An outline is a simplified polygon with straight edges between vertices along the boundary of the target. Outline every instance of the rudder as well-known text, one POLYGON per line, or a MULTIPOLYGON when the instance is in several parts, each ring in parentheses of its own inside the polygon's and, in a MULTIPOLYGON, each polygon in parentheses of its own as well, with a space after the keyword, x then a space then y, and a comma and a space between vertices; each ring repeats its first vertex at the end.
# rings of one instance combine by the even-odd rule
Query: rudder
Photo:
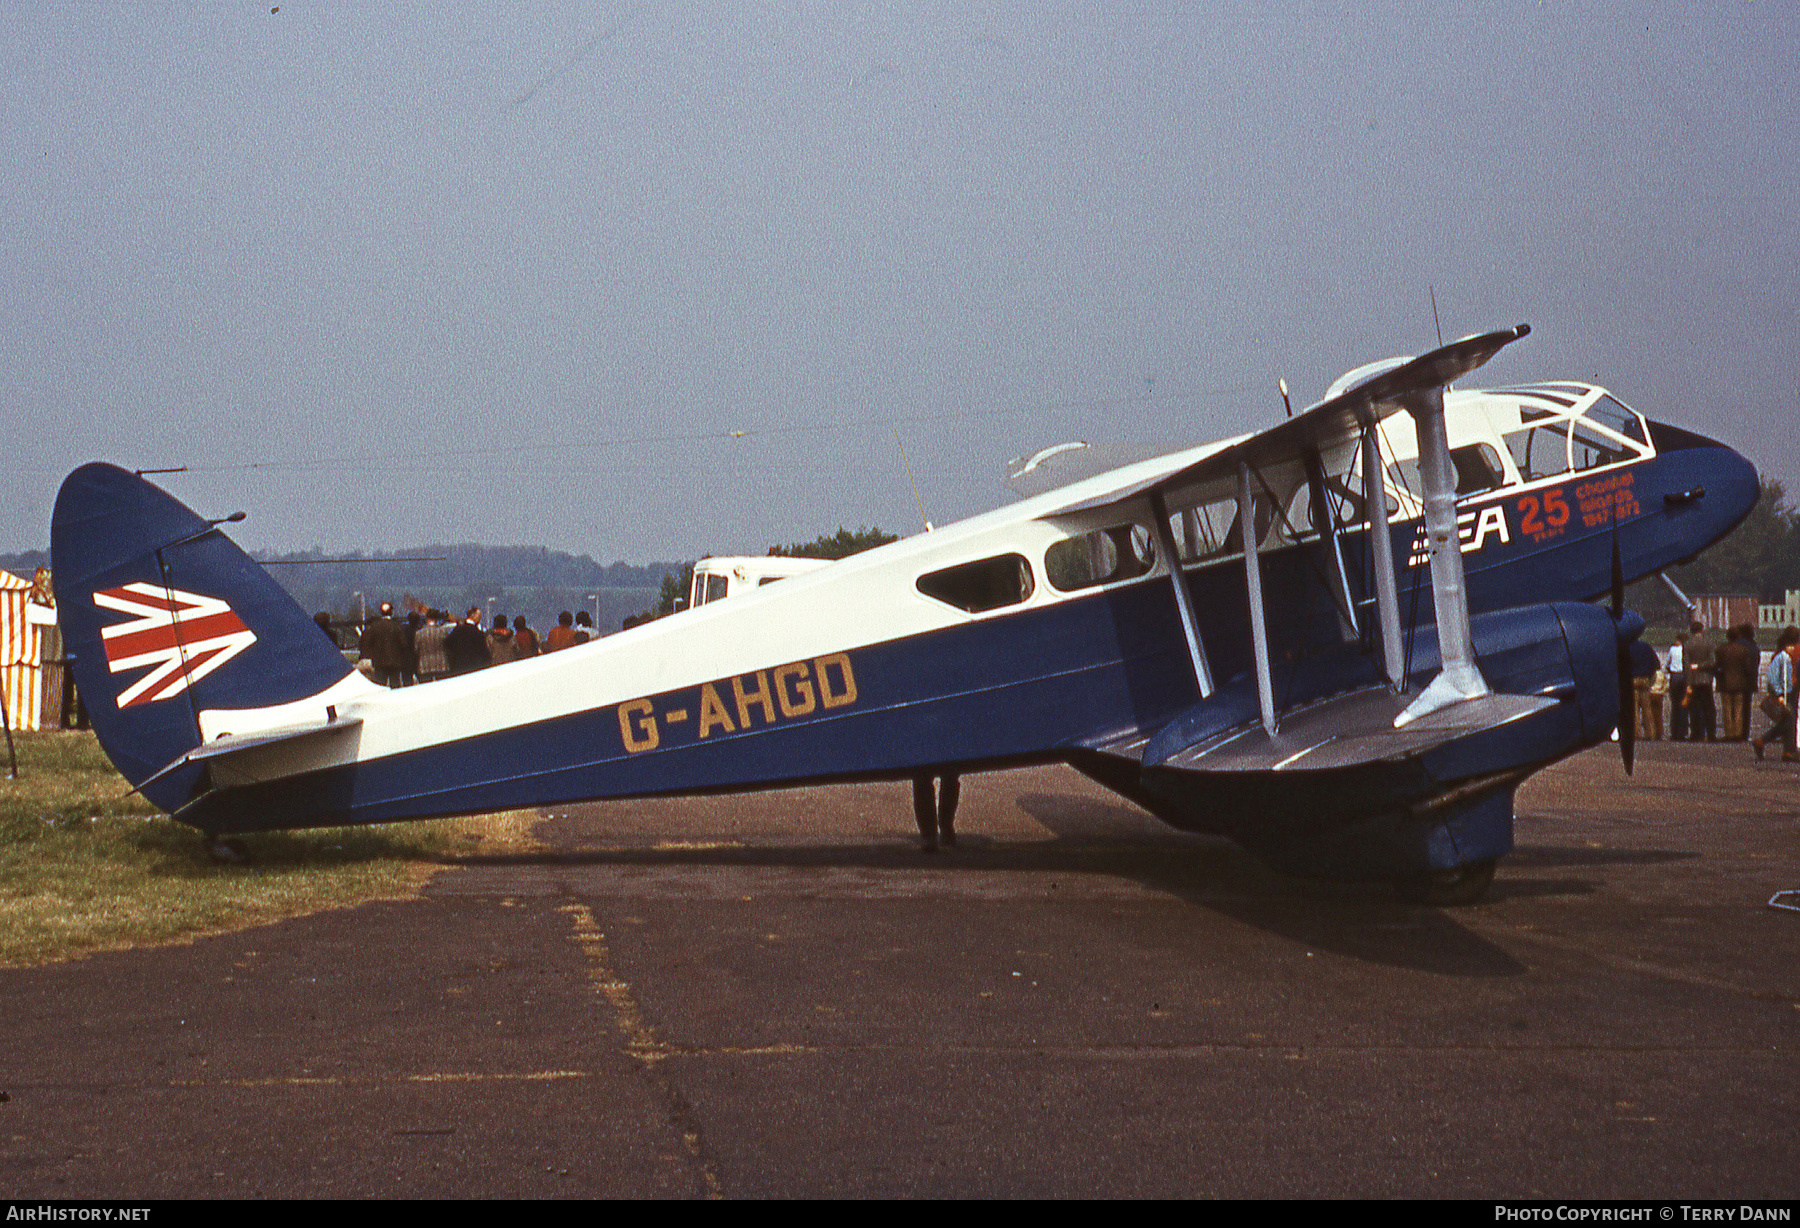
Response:
MULTIPOLYGON (((135 787, 200 743, 198 713, 203 709, 264 707, 318 695, 353 670, 313 621, 262 568, 213 525, 154 485, 114 465, 91 463, 69 474, 59 491, 50 532, 53 574, 65 651, 103 749, 135 787)), ((171 812, 192 796, 202 768, 188 766, 147 786, 146 796, 171 812)))

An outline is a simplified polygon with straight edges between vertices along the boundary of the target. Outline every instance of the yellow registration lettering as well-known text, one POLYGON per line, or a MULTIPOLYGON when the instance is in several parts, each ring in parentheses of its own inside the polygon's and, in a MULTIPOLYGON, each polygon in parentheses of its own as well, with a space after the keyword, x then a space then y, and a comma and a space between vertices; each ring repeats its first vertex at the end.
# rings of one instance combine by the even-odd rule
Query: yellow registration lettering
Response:
POLYGON ((815 660, 821 702, 825 708, 833 708, 853 703, 857 697, 857 688, 850 660, 846 653, 838 653, 815 660), (830 670, 835 667, 839 671, 842 689, 834 690, 830 670))
POLYGON ((727 733, 735 732, 735 726, 713 683, 707 683, 702 686, 700 693, 700 708, 697 737, 706 738, 715 726, 722 728, 727 733))
POLYGON ((765 724, 772 724, 776 719, 774 702, 771 696, 768 671, 760 671, 755 676, 757 686, 754 691, 746 693, 741 678, 734 676, 731 681, 739 723, 746 730, 751 727, 749 708, 760 705, 763 711, 765 724))
POLYGON ((659 732, 655 717, 654 706, 649 699, 637 699, 620 705, 618 711, 619 724, 624 746, 629 753, 636 753, 655 749, 659 743, 659 732))
POLYGON ((773 672, 774 688, 783 717, 805 716, 815 710, 817 703, 814 687, 810 679, 810 666, 804 661, 777 667, 773 672))

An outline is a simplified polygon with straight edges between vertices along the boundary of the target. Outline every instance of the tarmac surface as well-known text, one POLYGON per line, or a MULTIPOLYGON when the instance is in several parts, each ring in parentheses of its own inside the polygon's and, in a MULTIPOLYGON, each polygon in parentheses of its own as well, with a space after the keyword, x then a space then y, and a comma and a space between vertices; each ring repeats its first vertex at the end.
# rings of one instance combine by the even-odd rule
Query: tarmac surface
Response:
POLYGON ((1225 842, 1174 833, 1067 769, 1034 769, 966 779, 959 847, 931 858, 917 851, 905 786, 851 786, 722 798, 610 803, 559 810, 538 829, 552 851, 446 869, 419 899, 330 912, 182 945, 0 973, 6 1042, 0 1050, 0 1187, 11 1198, 783 1196, 1271 1196, 1792 1198, 1799 1194, 1800 914, 1767 908, 1772 892, 1800 886, 1800 768, 1754 761, 1745 746, 1643 745, 1631 780, 1607 747, 1543 772, 1519 793, 1518 845, 1483 904, 1445 911, 1402 905, 1387 890, 1284 880, 1225 842))

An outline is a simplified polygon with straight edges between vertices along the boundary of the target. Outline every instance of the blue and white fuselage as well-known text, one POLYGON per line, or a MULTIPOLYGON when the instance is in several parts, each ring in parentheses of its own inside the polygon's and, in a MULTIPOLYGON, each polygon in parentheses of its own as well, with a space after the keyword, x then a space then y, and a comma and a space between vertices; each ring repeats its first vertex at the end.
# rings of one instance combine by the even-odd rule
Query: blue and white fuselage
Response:
POLYGON ((1440 667, 1422 537, 1417 445, 1405 414, 1374 415, 1391 551, 1406 645, 1382 642, 1361 441, 1316 431, 1299 446, 1252 436, 1167 453, 1094 472, 1100 449, 1065 449, 1014 476, 1024 500, 760 589, 553 654, 409 688, 384 690, 348 668, 307 618, 220 531, 145 481, 113 466, 86 465, 65 482, 52 525, 60 619, 97 731, 122 772, 165 809, 212 833, 373 822, 616 797, 727 791, 1069 761, 1181 827, 1228 833, 1287 869, 1393 876, 1487 860, 1510 847, 1510 790, 1525 771, 1606 737, 1617 715, 1613 620, 1598 609, 1528 604, 1586 601, 1606 591, 1615 553, 1631 580, 1693 555, 1733 527, 1758 497, 1755 471, 1726 446, 1644 420, 1592 384, 1551 384, 1443 396, 1475 650, 1505 711, 1352 754, 1346 747, 1393 733, 1393 715, 1440 667), (1458 814, 1498 815, 1495 789, 1505 794, 1506 836, 1457 834, 1458 814), (1383 795, 1321 816, 1347 780, 1383 795), (149 658, 174 679, 122 701, 149 658), (1243 524, 1254 526, 1257 592, 1249 594, 1243 524), (1245 489, 1222 485, 1219 465, 1236 458, 1245 489), (1360 831, 1373 853, 1345 859, 1341 845, 1360 831))

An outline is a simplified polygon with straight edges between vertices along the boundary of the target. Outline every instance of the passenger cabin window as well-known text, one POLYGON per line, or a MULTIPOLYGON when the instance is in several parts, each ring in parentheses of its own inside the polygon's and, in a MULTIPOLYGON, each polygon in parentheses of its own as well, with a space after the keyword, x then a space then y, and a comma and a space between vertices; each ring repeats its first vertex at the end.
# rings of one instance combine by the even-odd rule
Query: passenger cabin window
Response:
MULTIPOLYGON (((1459 498, 1479 494, 1504 485, 1505 475, 1498 452, 1488 443, 1475 443, 1451 450, 1450 455, 1456 475, 1456 494, 1459 498)), ((1422 501, 1424 493, 1417 459, 1406 459, 1389 465, 1390 476, 1395 483, 1422 501)))
POLYGON ((721 574, 707 574, 705 578, 706 582, 702 602, 707 603, 723 599, 727 596, 729 588, 729 576, 721 574))
POLYGON ((1154 568, 1155 554, 1148 529, 1139 524, 1123 524, 1056 542, 1047 549, 1044 562, 1047 579, 1054 588, 1066 592, 1135 578, 1146 574, 1154 568))
MULTIPOLYGON (((1183 562, 1189 563, 1243 552, 1243 535, 1238 519, 1238 506, 1235 498, 1213 502, 1171 514, 1170 527, 1183 562)), ((1257 542, 1266 540, 1276 514, 1275 506, 1265 492, 1257 491, 1252 498, 1257 542)))
POLYGON ((1024 602, 1033 594, 1035 585, 1031 568, 1023 556, 1013 553, 959 565, 923 575, 916 582, 917 589, 925 595, 970 613, 979 613, 1024 602))

